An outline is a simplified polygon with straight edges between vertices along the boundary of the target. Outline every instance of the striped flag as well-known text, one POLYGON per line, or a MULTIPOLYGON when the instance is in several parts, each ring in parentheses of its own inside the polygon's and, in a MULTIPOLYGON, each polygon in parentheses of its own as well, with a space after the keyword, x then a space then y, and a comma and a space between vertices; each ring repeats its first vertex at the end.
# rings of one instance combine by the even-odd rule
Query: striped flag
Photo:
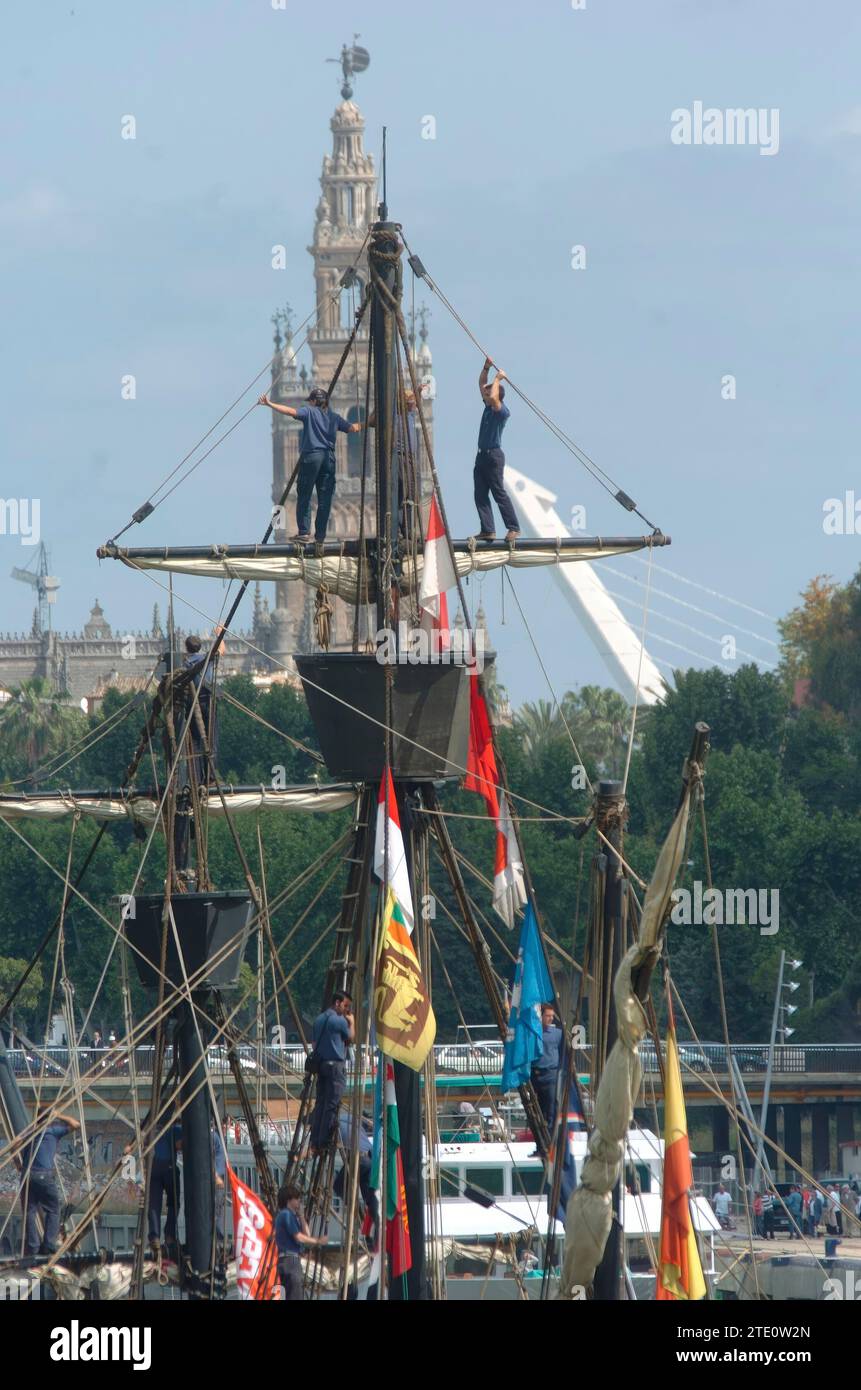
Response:
POLYGON ((379 1195, 382 1190, 382 1125, 386 1124, 386 1166, 385 1181, 386 1223, 386 1249, 391 1261, 391 1277, 395 1278, 407 1272, 412 1264, 410 1237, 403 1169, 400 1147, 400 1136, 393 1066, 387 1059, 381 1058, 376 1083, 375 1108, 375 1127, 370 1185, 379 1195))
POLYGON ((444 607, 447 624, 446 591, 456 585, 457 581, 445 530, 435 494, 431 500, 427 529, 424 546, 422 574, 419 596, 420 606, 442 625, 444 607))
POLYGON ((409 873, 393 782, 388 766, 382 775, 379 792, 375 838, 374 871, 380 881, 392 890, 401 910, 408 935, 412 933, 414 922, 412 895, 409 873))
POLYGON ((665 1142, 659 1267, 656 1282, 656 1299, 693 1301, 704 1298, 706 1289, 692 1217, 689 1194, 693 1184, 693 1177, 680 1066, 674 1023, 670 1006, 667 1040, 664 1137, 665 1142))

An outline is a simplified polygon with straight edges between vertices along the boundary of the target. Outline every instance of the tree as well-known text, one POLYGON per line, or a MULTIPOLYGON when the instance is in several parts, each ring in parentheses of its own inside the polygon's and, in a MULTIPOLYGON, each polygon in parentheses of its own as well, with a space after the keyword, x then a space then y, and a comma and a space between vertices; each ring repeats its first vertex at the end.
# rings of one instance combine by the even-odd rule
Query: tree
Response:
POLYGON ((541 699, 536 702, 526 702, 517 711, 514 717, 513 727, 522 743, 524 751, 528 756, 534 756, 544 751, 550 743, 564 735, 564 728, 557 709, 547 700, 541 699))
MULTIPOLYGON (((10 1026, 14 1032, 14 1019, 23 1016, 28 1027, 33 1013, 37 1007, 43 984, 42 966, 37 963, 17 997, 8 1017, 10 1026)), ((28 964, 26 960, 15 957, 0 956, 0 1005, 5 1005, 22 976, 28 964)))
POLYGON ((5 775, 13 779, 27 769, 31 785, 37 785, 36 771, 49 757, 70 744, 85 731, 85 719, 81 711, 71 704, 66 696, 55 691, 44 677, 37 677, 24 681, 12 694, 12 698, 0 710, 0 740, 4 746, 5 775))
POLYGON ((593 761, 599 773, 619 780, 624 769, 626 750, 626 741, 630 731, 631 711, 629 704, 617 691, 588 684, 576 692, 568 692, 563 699, 562 706, 566 721, 582 756, 593 761))
POLYGON ((832 601, 838 586, 828 575, 818 575, 813 578, 802 592, 802 605, 794 609, 777 624, 781 639, 781 653, 782 671, 791 691, 796 681, 811 675, 811 663, 813 650, 820 641, 831 620, 832 601))

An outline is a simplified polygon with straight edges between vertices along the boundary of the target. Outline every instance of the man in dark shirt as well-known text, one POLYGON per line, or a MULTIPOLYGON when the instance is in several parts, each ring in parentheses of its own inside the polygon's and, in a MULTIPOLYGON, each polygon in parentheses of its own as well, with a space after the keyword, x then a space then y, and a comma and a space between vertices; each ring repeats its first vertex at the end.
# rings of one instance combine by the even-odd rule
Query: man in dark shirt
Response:
POLYGON ((353 1042, 355 1035, 351 995, 339 990, 334 996, 332 1006, 319 1015, 313 1025, 313 1050, 318 1063, 316 1101, 310 1124, 310 1152, 315 1156, 324 1150, 332 1139, 345 1084, 347 1045, 353 1042))
POLYGON ((57 1247, 60 1223, 60 1199, 56 1181, 54 1163, 59 1140, 67 1134, 80 1128, 79 1122, 71 1116, 62 1116, 44 1128, 40 1137, 36 1137, 21 1151, 24 1168, 21 1190, 21 1199, 25 1230, 25 1254, 29 1256, 53 1254, 57 1247), (38 1221, 40 1215, 43 1221, 43 1236, 39 1236, 38 1221))
POLYGON ((198 784, 205 785, 209 782, 209 769, 203 750, 199 723, 192 711, 194 692, 197 691, 197 703, 201 721, 206 732, 213 763, 217 755, 217 735, 213 713, 212 694, 214 667, 214 661, 207 664, 208 651, 203 651, 200 636, 190 634, 185 641, 186 655, 183 662, 183 668, 194 673, 188 689, 187 709, 191 716, 190 736, 195 762, 195 770, 198 784))
POLYGON ((563 1038, 562 1029, 558 1026, 554 1009, 552 1004, 542 1004, 542 1019, 543 1048, 541 1057, 534 1063, 531 1072, 531 1082, 548 1129, 552 1139, 555 1125, 557 1105, 557 1080, 561 1059, 561 1049, 563 1038))
MULTIPOLYGON (((361 1195, 373 1222, 373 1230, 371 1234, 371 1244, 375 1245, 379 1214, 379 1206, 376 1192, 371 1188, 372 1154, 373 1148, 370 1122, 363 1119, 359 1127, 359 1167, 358 1176, 361 1195)), ((339 1122, 339 1128, 341 1140, 344 1147, 344 1162, 337 1174, 333 1186, 333 1193, 343 1200, 347 1183, 352 1154, 354 1150, 352 1116, 342 1110, 339 1122)))
POLYGON ((484 406, 478 438, 478 449, 474 469, 474 497, 481 527, 477 540, 492 540, 496 537, 490 495, 495 500, 507 529, 505 541, 514 541, 519 534, 519 522, 512 502, 504 486, 504 472, 505 456, 501 447, 502 434, 511 411, 504 404, 505 391, 501 383, 505 378, 505 373, 497 369, 493 382, 488 386, 488 372, 493 363, 487 358, 479 378, 480 391, 484 406))
POLYGON ((302 542, 310 541, 311 498, 315 488, 317 493, 317 509, 315 521, 315 538, 318 543, 325 541, 335 484, 335 447, 337 432, 356 433, 362 429, 361 423, 351 423, 328 408, 328 393, 316 387, 308 396, 308 405, 297 408, 273 403, 266 393, 259 398, 260 403, 279 413, 301 420, 303 426, 297 481, 297 498, 296 507, 297 533, 292 539, 302 542))
POLYGON ((177 1208, 180 1195, 180 1174, 177 1164, 177 1155, 181 1148, 182 1126, 177 1122, 160 1136, 154 1145, 148 1208, 148 1235, 150 1243, 155 1246, 160 1244, 162 1211, 165 1200, 167 1208, 164 1231, 164 1239, 167 1246, 175 1246, 177 1231, 177 1208))
POLYGON ((307 1223, 301 1209, 301 1191, 299 1187, 289 1184, 280 1189, 278 1195, 278 1212, 276 1216, 274 1231, 278 1255, 278 1275, 284 1291, 284 1301, 303 1301, 303 1277, 300 1259, 301 1247, 327 1246, 327 1236, 314 1237, 309 1233, 307 1223))

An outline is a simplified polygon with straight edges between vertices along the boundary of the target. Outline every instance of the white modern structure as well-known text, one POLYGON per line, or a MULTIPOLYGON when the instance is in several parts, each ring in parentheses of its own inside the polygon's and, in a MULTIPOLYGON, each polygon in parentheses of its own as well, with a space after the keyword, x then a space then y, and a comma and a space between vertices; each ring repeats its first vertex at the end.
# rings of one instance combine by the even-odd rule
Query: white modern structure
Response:
MULTIPOLYGON (((639 682, 639 704, 652 705, 664 698, 667 686, 656 665, 643 646, 639 636, 608 593, 591 564, 582 561, 575 564, 555 566, 554 572, 559 586, 579 617, 610 671, 613 679, 626 697, 633 700, 639 682)), ((526 519, 532 532, 542 538, 570 537, 570 533, 555 509, 556 496, 543 486, 507 465, 505 472, 506 481, 513 493, 517 507, 526 519)))

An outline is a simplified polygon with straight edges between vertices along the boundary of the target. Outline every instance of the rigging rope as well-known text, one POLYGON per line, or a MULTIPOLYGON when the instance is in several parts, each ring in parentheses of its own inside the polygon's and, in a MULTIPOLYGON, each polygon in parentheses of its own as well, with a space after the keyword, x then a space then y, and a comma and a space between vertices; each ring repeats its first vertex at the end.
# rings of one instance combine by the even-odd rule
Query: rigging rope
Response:
MULTIPOLYGON (((539 407, 509 376, 505 377, 514 391, 596 481, 627 511, 633 512, 656 533, 660 530, 642 512, 606 471, 602 468, 539 407)), ((427 271, 419 257, 413 254, 402 229, 400 235, 409 253, 409 263, 414 273, 422 278, 485 358, 493 363, 493 359, 427 271)))
MULTIPOLYGON (((196 469, 255 409, 256 400, 230 427, 157 501, 153 501, 166 485, 226 418, 274 363, 274 354, 216 421, 151 493, 144 503, 136 510, 131 519, 112 539, 113 544, 134 525, 140 523, 152 514, 196 469)), ((340 296, 342 285, 340 281, 338 286, 313 307, 296 330, 298 334, 320 310, 327 299, 334 304, 340 296)), ((354 270, 360 261, 370 234, 369 230, 354 260, 345 275, 354 270)), ((273 378, 273 385, 280 380, 285 369, 283 365, 277 376, 273 378)), ((300 351, 307 339, 307 334, 300 344, 300 351)))

